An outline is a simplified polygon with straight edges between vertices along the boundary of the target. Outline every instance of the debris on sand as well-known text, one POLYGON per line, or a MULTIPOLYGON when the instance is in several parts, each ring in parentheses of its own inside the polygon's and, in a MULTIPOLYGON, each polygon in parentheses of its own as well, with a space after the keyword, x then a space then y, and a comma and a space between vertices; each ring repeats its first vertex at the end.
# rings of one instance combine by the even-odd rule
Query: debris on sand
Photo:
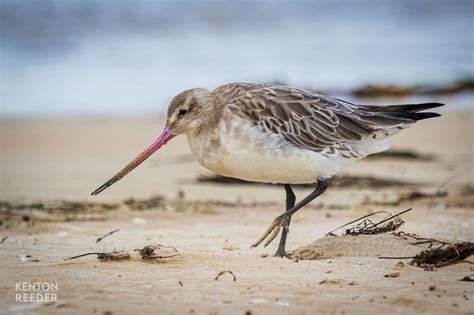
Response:
POLYGON ((51 201, 44 202, 22 203, 16 203, 5 201, 0 201, 0 210, 43 210, 49 212, 53 212, 57 211, 64 212, 72 212, 95 211, 100 211, 113 210, 118 208, 120 206, 116 203, 92 202, 73 201, 59 200, 55 200, 51 201))
POLYGON ((96 243, 98 243, 102 240, 108 236, 109 236, 121 230, 119 229, 115 229, 117 230, 114 230, 100 237, 96 240, 96 243))
POLYGON ((464 261, 467 258, 474 254, 474 243, 468 242, 463 242, 461 243, 452 243, 441 245, 440 247, 433 249, 431 248, 423 251, 415 256, 410 264, 421 267, 426 267, 433 266, 438 268, 450 265, 464 261))
POLYGON ((428 238, 424 238, 414 234, 406 233, 401 231, 393 233, 393 235, 407 240, 413 239, 417 241, 413 242, 409 242, 410 245, 418 246, 423 245, 427 246, 426 249, 413 256, 397 257, 388 257, 384 256, 378 258, 385 259, 412 259, 410 264, 430 270, 434 268, 444 267, 450 265, 464 261, 467 258, 474 254, 474 243, 470 242, 466 242, 458 243, 441 241, 436 239, 428 238), (437 247, 435 249, 434 247, 436 243, 437 247))
POLYGON ((348 235, 355 236, 363 234, 368 235, 381 234, 396 231, 404 222, 399 216, 413 209, 410 208, 394 215, 393 215, 385 211, 380 211, 369 214, 361 217, 357 219, 343 225, 331 231, 326 234, 328 236, 336 236, 334 232, 353 223, 357 223, 357 224, 345 230, 344 235, 348 235), (378 222, 375 223, 368 217, 382 213, 389 215, 386 218, 378 222))
POLYGON ((221 275, 222 276, 224 274, 229 273, 233 278, 234 283, 237 279, 233 272, 229 270, 225 270, 220 272, 216 275, 216 276, 214 280, 216 280, 217 281, 221 275))
POLYGON ((470 282, 474 282, 474 275, 469 275, 471 276, 466 276, 459 280, 460 281, 470 282))
POLYGON ((324 279, 317 284, 322 285, 356 285, 359 284, 355 281, 349 281, 342 279, 324 279))
POLYGON ((65 259, 64 258, 65 261, 70 260, 76 259, 82 257, 92 255, 97 255, 97 258, 102 261, 115 261, 128 260, 131 258, 130 254, 126 251, 114 251, 112 252, 95 252, 87 253, 75 256, 65 259))
POLYGON ((0 242, 0 244, 3 244, 6 240, 6 238, 7 240, 9 236, 6 236, 3 238, 2 239, 0 242))
POLYGON ((144 199, 140 199, 130 198, 123 201, 123 203, 131 209, 134 210, 141 211, 151 209, 162 209, 162 210, 166 209, 166 204, 165 199, 163 196, 159 195, 154 195, 149 198, 144 199))
POLYGON ((0 201, 0 212, 12 217, 19 217, 23 222, 28 222, 32 219, 38 220, 59 221, 86 220, 91 220, 104 219, 104 216, 108 211, 117 209, 121 206, 117 203, 91 202, 59 200, 53 200, 52 201, 25 203, 21 203, 5 201, 0 201))
POLYGON ((389 274, 385 274, 384 277, 387 278, 396 278, 400 276, 400 273, 398 272, 393 272, 389 274))
POLYGON ((140 249, 135 249, 135 251, 139 252, 140 255, 143 260, 145 260, 162 259, 174 257, 180 255, 175 247, 162 245, 160 244, 150 244, 152 245, 147 245, 140 249), (158 252, 162 252, 162 254, 158 255, 158 252))
POLYGON ((169 258, 179 255, 178 250, 171 246, 166 246, 158 244, 154 244, 150 245, 147 245, 140 249, 136 249, 132 251, 126 250, 115 251, 109 252, 92 252, 79 255, 75 256, 65 259, 65 261, 70 260, 76 259, 81 257, 93 255, 97 255, 97 258, 102 261, 121 261, 133 259, 137 260, 141 258, 141 260, 149 260, 169 258), (159 250, 163 252, 163 254, 158 255, 159 250), (169 254, 170 251, 175 254, 169 254), (138 251, 138 255, 134 253, 138 251), (168 252, 168 254, 164 253, 168 252))
POLYGON ((30 259, 33 257, 30 255, 19 255, 19 258, 20 262, 40 262, 40 260, 36 259, 30 259))

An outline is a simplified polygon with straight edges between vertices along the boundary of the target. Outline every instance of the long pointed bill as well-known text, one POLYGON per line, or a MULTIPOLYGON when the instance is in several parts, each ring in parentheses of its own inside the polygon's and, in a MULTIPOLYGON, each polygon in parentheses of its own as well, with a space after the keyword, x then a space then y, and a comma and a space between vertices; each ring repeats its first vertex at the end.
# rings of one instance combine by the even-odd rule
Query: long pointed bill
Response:
POLYGON ((152 145, 145 150, 124 168, 114 176, 93 192, 92 191, 91 195, 97 195, 101 192, 109 187, 122 178, 142 163, 156 151, 174 137, 168 128, 165 128, 159 137, 154 141, 152 145))

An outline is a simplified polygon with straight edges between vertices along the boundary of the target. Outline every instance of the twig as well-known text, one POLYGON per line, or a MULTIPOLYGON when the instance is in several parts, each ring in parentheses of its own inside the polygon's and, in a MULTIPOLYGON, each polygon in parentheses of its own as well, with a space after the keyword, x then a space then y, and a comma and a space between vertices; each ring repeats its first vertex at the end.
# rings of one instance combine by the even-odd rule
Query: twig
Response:
POLYGON ((393 235, 407 239, 408 238, 412 238, 416 240, 417 240, 417 242, 409 243, 411 245, 417 245, 429 243, 430 244, 428 248, 429 248, 433 247, 434 243, 438 243, 442 245, 438 248, 440 248, 446 245, 452 244, 453 243, 446 242, 431 238, 427 238, 421 237, 419 235, 408 233, 402 231, 393 233, 393 235))
POLYGON ((233 272, 229 270, 225 270, 223 271, 219 272, 215 278, 215 280, 218 280, 220 276, 226 273, 228 273, 232 275, 234 283, 237 279, 233 272))
POLYGON ((391 256, 380 256, 377 258, 382 259, 412 259, 416 257, 414 256, 397 256, 399 257, 395 256, 393 257, 391 256))
POLYGON ((376 214, 383 213, 389 213, 385 211, 379 211, 372 213, 361 217, 345 224, 325 234, 328 235, 335 235, 332 233, 346 226, 361 220, 374 215, 376 214))
POLYGON ((412 210, 412 208, 408 208, 410 209, 407 209, 397 214, 391 216, 375 224, 374 227, 378 226, 379 225, 396 217, 398 217, 403 214, 407 212, 412 210))
POLYGON ((4 242, 9 236, 5 236, 1 241, 0 244, 3 244, 4 242))
POLYGON ((115 229, 117 230, 114 230, 106 234, 101 237, 99 237, 96 241, 96 243, 98 243, 102 240, 108 236, 109 236, 121 230, 119 229, 115 229))
POLYGON ((104 253, 92 252, 91 253, 87 253, 79 255, 64 259, 64 261, 72 260, 75 259, 86 256, 93 255, 100 255, 104 253))
POLYGON ((106 252, 102 253, 96 252, 88 253, 76 256, 75 256, 65 259, 65 261, 74 259, 90 255, 97 255, 99 260, 107 261, 108 260, 127 260, 131 258, 130 254, 128 252, 124 251, 115 251, 111 252, 106 252))

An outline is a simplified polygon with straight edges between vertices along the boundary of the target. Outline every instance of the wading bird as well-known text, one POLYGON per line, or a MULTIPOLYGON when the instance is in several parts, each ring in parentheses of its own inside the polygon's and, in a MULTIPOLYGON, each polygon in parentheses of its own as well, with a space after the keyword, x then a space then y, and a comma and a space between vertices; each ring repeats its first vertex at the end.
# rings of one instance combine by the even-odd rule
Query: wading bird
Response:
POLYGON ((338 99, 325 96, 301 89, 275 85, 233 83, 219 87, 213 91, 201 88, 187 90, 174 97, 168 108, 166 125, 160 136, 143 152, 118 173, 91 194, 97 195, 130 172, 176 135, 186 135, 191 151, 202 166, 220 175, 256 182, 283 184, 286 192, 286 211, 275 219, 261 237, 251 247, 257 246, 265 240, 265 246, 271 243, 282 229, 280 242, 275 256, 285 257, 285 244, 292 215, 320 195, 327 189, 330 178, 344 168, 369 155, 388 149, 386 138, 410 126, 418 120, 440 116, 432 112, 419 112, 444 105, 439 103, 432 103, 378 106, 374 105, 357 105, 338 99), (295 197, 290 184, 316 183, 315 190, 295 205, 295 197))

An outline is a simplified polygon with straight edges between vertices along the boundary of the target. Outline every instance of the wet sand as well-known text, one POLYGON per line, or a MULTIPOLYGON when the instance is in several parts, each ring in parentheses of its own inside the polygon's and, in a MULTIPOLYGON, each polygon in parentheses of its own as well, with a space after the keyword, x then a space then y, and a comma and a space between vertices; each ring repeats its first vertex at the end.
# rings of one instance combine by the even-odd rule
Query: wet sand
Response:
MULTIPOLYGON (((0 309, 17 314, 34 308, 34 313, 113 313, 216 314, 273 313, 320 314, 387 313, 472 314, 474 291, 471 283, 459 280, 474 273, 473 265, 464 263, 428 271, 408 264, 410 260, 383 260, 376 256, 404 256, 413 254, 393 245, 393 237, 379 236, 376 251, 373 238, 332 243, 324 238, 326 256, 316 260, 281 259, 272 257, 277 245, 276 241, 266 248, 248 249, 284 207, 284 188, 270 185, 200 183, 195 178, 207 172, 194 161, 183 137, 177 138, 126 178, 96 197, 89 197, 90 193, 145 148, 161 130, 164 121, 159 118, 78 118, 2 118, 1 123, 1 199, 10 205, 31 204, 24 210, 1 210, 0 240, 8 236, 0 245, 0 309), (65 261, 68 257, 88 252, 136 249, 154 243, 176 247, 181 255, 171 258, 146 261, 139 259, 103 262, 92 256, 65 261), (20 281, 33 282, 58 282, 58 303, 50 305, 15 304, 15 283, 20 281), (64 212, 50 205, 58 200, 113 203, 118 207, 113 210, 72 208, 64 212), (122 202, 131 197, 139 200, 156 194, 163 196, 167 203, 143 210, 133 210, 122 202), (237 278, 225 273, 216 281, 215 276, 222 270, 231 270, 237 278), (96 243, 97 238, 115 229, 121 230, 96 243), (53 210, 32 206, 31 202, 44 203, 53 210)), ((291 251, 325 237, 326 232, 372 211, 384 210, 394 213, 412 207, 412 211, 403 216, 405 223, 399 230, 449 241, 474 241, 473 199, 474 133, 472 112, 445 114, 442 118, 423 121, 391 139, 392 148, 433 156, 431 160, 386 157, 361 161, 343 175, 399 181, 416 184, 368 187, 355 181, 354 185, 330 187, 326 194, 296 215, 292 221, 287 247, 291 251), (410 197, 414 190, 428 195, 420 198, 410 197), (446 197, 432 197, 439 190, 448 192, 446 197)), ((299 199, 309 191, 309 186, 295 189, 299 199)))

